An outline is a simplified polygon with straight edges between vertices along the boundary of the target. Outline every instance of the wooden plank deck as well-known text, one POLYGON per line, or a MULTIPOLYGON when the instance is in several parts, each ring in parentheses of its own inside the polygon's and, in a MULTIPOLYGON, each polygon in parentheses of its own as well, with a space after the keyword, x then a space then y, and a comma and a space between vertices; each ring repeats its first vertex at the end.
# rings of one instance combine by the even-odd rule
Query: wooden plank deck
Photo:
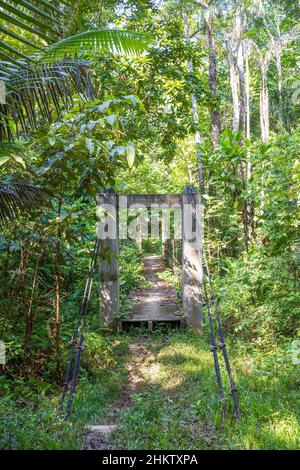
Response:
POLYGON ((179 323, 183 321, 182 308, 176 297, 176 290, 167 282, 159 278, 158 273, 165 270, 164 262, 161 256, 148 256, 143 259, 144 269, 143 273, 146 279, 151 285, 147 288, 141 289, 137 289, 131 292, 128 299, 130 306, 127 317, 120 320, 121 324, 128 323, 136 323, 147 322, 150 329, 153 323, 168 323, 175 322, 179 323))

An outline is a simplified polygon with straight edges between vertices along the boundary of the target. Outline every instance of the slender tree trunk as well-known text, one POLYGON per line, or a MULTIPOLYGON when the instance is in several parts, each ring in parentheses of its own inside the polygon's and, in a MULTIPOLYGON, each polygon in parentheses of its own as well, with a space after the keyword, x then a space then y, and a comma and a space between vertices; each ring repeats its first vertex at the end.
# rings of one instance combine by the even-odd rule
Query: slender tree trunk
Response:
MULTIPOLYGON (((247 139, 250 140, 251 138, 251 126, 250 105, 250 78, 249 61, 249 57, 247 49, 245 55, 246 76, 245 74, 246 94, 246 131, 247 139)), ((251 164, 251 160, 250 163, 250 171, 249 175, 250 177, 252 173, 251 164)))
MULTIPOLYGON (((198 170, 199 184, 200 192, 203 192, 204 188, 204 181, 203 160, 203 156, 202 152, 200 148, 202 144, 202 140, 201 135, 199 129, 200 123, 198 105, 196 96, 193 92, 191 95, 192 105, 192 109, 193 119, 195 127, 195 139, 197 159, 198 170)), ((190 30, 188 22, 188 18, 187 13, 184 13, 183 16, 184 27, 186 40, 189 42, 190 40, 190 30)), ((192 60, 188 60, 188 69, 190 73, 193 73, 194 69, 192 60)))
POLYGON ((26 250, 23 236, 21 237, 20 250, 20 261, 18 275, 16 285, 14 291, 22 300, 23 303, 25 303, 26 293, 26 283, 25 272, 25 268, 26 250))
POLYGON ((237 133, 239 129, 240 111, 239 94, 238 77, 235 59, 228 40, 226 43, 229 64, 230 72, 230 82, 232 97, 233 110, 232 123, 232 131, 237 133))
POLYGON ((224 36, 230 70, 230 80, 233 105, 233 111, 232 128, 233 132, 237 132, 240 128, 240 120, 243 118, 243 122, 241 123, 241 127, 245 128, 244 118, 245 112, 245 97, 244 86, 245 88, 244 72, 243 49, 242 44, 246 23, 242 7, 238 4, 236 11, 234 24, 231 33, 225 33, 224 36), (240 103, 239 90, 241 94, 241 101, 240 103))
POLYGON ((31 294, 29 301, 29 305, 27 313, 25 319, 25 323, 24 346, 24 358, 23 362, 22 371, 24 372, 28 357, 29 347, 32 332, 33 324, 35 316, 33 308, 33 303, 36 289, 37 285, 38 273, 38 269, 41 257, 41 253, 37 257, 32 285, 31 294))
POLYGON ((61 211, 62 205, 62 201, 60 198, 58 205, 58 212, 57 210, 58 219, 57 236, 56 243, 55 266, 55 291, 56 295, 55 308, 55 340, 56 362, 56 372, 58 376, 61 368, 60 349, 60 332, 61 316, 60 312, 61 296, 61 278, 62 278, 60 269, 61 253, 61 238, 62 232, 60 224, 61 211))
MULTIPOLYGON (((269 105, 268 82, 268 64, 264 62, 262 64, 262 85, 260 95, 260 113, 261 131, 261 135, 263 142, 267 143, 269 140, 269 105)), ((265 189, 264 174, 264 163, 262 163, 262 167, 261 190, 261 211, 264 212, 265 189)))
POLYGON ((237 64, 238 64, 239 81, 240 89, 240 109, 239 128, 242 133, 242 143, 244 143, 246 135, 246 129, 247 107, 246 85, 245 66, 245 44, 241 43, 239 47, 237 64))
MULTIPOLYGON (((251 141, 251 130, 250 107, 250 79, 249 60, 248 51, 246 48, 245 59, 245 73, 246 95, 246 135, 248 140, 251 141)), ((254 217, 254 205, 253 201, 249 200, 247 202, 247 208, 248 230, 248 235, 249 239, 255 238, 254 217)), ((248 185, 252 175, 252 166, 251 153, 248 149, 247 158, 247 179, 248 185)))
POLYGON ((274 45, 275 58, 278 74, 278 91, 279 103, 278 118, 278 122, 279 126, 284 126, 284 116, 283 93, 283 83, 282 58, 283 46, 281 36, 280 25, 277 19, 276 23, 277 35, 278 39, 274 45))
POLYGON ((217 96, 217 83, 216 60, 216 56, 214 36, 214 32, 213 25, 211 21, 207 22, 207 27, 209 46, 209 81, 211 93, 214 100, 211 110, 212 140, 214 147, 216 146, 219 140, 220 134, 220 120, 219 111, 216 105, 215 100, 217 96))
MULTIPOLYGON (((238 56, 238 69, 239 73, 240 95, 240 130, 242 134, 241 145, 244 145, 247 132, 247 107, 248 103, 247 76, 247 70, 245 70, 246 64, 246 45, 244 41, 239 45, 238 56)), ((242 203, 243 205, 243 216, 244 238, 245 247, 248 252, 251 238, 251 201, 245 199, 242 203)), ((249 180, 248 179, 248 161, 246 162, 241 162, 239 167, 240 175, 244 185, 245 190, 247 189, 249 180)))
POLYGON ((282 70, 281 53, 282 52, 278 51, 276 53, 276 62, 278 73, 278 93, 279 101, 278 118, 278 122, 279 126, 282 126, 284 122, 283 117, 284 113, 283 108, 283 74, 282 70))
POLYGON ((260 95, 260 116, 261 130, 261 134, 263 142, 269 142, 269 100, 268 85, 267 68, 266 64, 262 64, 262 85, 260 95))

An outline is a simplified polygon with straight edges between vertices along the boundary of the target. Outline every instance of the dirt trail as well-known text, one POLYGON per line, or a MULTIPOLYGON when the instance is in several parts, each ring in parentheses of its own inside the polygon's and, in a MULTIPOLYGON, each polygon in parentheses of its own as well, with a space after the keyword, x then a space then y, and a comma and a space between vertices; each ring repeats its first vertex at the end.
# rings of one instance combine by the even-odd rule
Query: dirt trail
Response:
POLYGON ((106 443, 111 433, 116 430, 119 421, 123 413, 132 407, 132 403, 133 395, 143 389, 147 381, 144 372, 155 359, 154 355, 147 345, 148 336, 139 336, 131 340, 128 346, 128 357, 125 366, 128 372, 128 378, 125 386, 118 401, 111 404, 107 411, 107 417, 103 424, 89 427, 85 436, 85 449, 94 450, 103 450, 112 448, 106 443))
MULTIPOLYGON (((85 449, 111 449, 107 443, 109 436, 117 427, 121 417, 124 412, 133 406, 132 400, 135 393, 142 392, 149 382, 149 376, 152 381, 155 377, 155 372, 158 366, 154 352, 151 350, 148 341, 148 336, 142 335, 131 339, 128 345, 128 356, 125 366, 128 372, 128 378, 125 386, 118 401, 111 404, 108 408, 107 413, 107 417, 101 424, 89 427, 86 433, 85 440, 85 449)), ((150 283, 149 287, 141 289, 136 289, 130 293, 129 300, 133 305, 130 316, 139 319, 167 320, 177 317, 181 318, 179 313, 180 307, 176 297, 176 292, 173 286, 159 277, 159 273, 165 271, 165 266, 161 256, 148 256, 142 259, 144 267, 143 273, 146 280, 150 283)))
MULTIPOLYGON (((133 394, 141 392, 146 387, 149 380, 149 376, 153 377, 153 373, 157 367, 155 354, 149 346, 148 340, 148 336, 140 335, 130 340, 128 347, 128 357, 125 364, 128 374, 127 382, 118 401, 110 405, 107 411, 107 417, 102 424, 95 426, 90 426, 86 433, 85 440, 85 449, 110 449, 108 442, 110 434, 116 430, 121 417, 124 412, 132 407, 133 394)), ((133 304, 131 314, 139 318, 168 319, 173 315, 178 315, 179 305, 176 298, 176 291, 169 283, 159 278, 158 273, 163 272, 165 267, 161 256, 148 256, 143 259, 144 268, 143 273, 146 279, 150 284, 149 288, 135 290, 130 294, 129 299, 133 304)))

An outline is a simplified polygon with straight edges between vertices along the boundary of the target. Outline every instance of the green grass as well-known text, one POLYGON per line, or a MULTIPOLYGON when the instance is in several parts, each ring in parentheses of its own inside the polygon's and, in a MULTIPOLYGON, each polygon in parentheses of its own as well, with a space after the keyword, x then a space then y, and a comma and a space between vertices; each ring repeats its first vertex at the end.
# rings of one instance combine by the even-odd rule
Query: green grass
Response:
POLYGON ((45 390, 45 381, 37 382, 35 378, 27 378, 26 382, 15 382, 10 383, 2 377, 0 384, 1 395, 0 406, 0 449, 81 449, 84 444, 84 430, 87 425, 95 424, 106 417, 107 407, 112 401, 118 399, 123 385, 126 381, 127 373, 124 367, 125 352, 127 343, 126 338, 112 338, 106 341, 107 347, 99 347, 100 336, 93 333, 86 344, 86 349, 83 355, 79 382, 76 389, 73 405, 71 419, 65 423, 62 419, 56 423, 54 419, 60 397, 61 388, 55 385, 45 390), (95 344, 98 344, 98 352, 95 354, 95 344), (37 383, 33 387, 33 381, 37 383))
MULTIPOLYGON (((299 434, 299 413, 300 407, 299 384, 299 368, 292 365, 289 350, 284 348, 275 352, 246 351, 235 343, 229 351, 241 405, 242 419, 238 422, 234 422, 231 398, 228 399, 228 420, 222 423, 212 356, 208 349, 208 342, 201 336, 185 330, 154 331, 151 335, 142 329, 103 341, 94 333, 87 342, 70 422, 54 423, 54 417, 60 390, 57 386, 50 390, 44 384, 29 382, 10 385, 2 380, 0 435, 0 447, 7 449, 81 449, 84 444, 84 427, 89 424, 110 423, 113 403, 120 403, 128 374, 125 363, 128 359, 127 344, 141 339, 148 352, 138 371, 142 379, 140 386, 134 394, 131 408, 122 410, 118 415, 119 428, 111 438, 113 448, 127 449, 298 449, 300 445, 299 434)), ((226 390, 230 389, 226 381, 226 390)))
POLYGON ((300 400, 299 393, 299 369, 292 365, 288 350, 283 350, 267 354, 258 353, 247 356, 240 355, 237 349, 230 351, 242 412, 242 419, 236 423, 232 418, 232 401, 228 399, 228 420, 222 425, 218 395, 211 354, 204 339, 193 333, 179 331, 170 334, 168 338, 159 336, 149 338, 148 346, 156 358, 147 366, 145 387, 134 398, 134 408, 126 413, 122 419, 122 431, 117 432, 112 443, 118 448, 132 449, 299 449, 299 422, 300 400))

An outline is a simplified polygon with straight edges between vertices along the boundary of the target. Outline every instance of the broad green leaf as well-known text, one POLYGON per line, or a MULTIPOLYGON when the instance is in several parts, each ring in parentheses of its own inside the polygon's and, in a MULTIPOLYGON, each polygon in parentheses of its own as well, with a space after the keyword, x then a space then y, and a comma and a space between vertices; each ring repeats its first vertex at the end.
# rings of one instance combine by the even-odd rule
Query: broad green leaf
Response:
POLYGON ((139 104, 139 100, 133 95, 128 95, 124 97, 125 99, 129 101, 135 106, 137 106, 139 104))
POLYGON ((101 112, 102 112, 106 111, 109 107, 111 103, 111 102, 112 101, 108 100, 103 103, 97 106, 96 109, 101 112))
POLYGON ((88 150, 90 154, 93 154, 95 147, 93 140, 89 138, 86 138, 86 145, 88 150))
POLYGON ((129 143, 127 147, 127 160, 129 169, 131 169, 133 167, 135 159, 135 148, 133 144, 131 143, 129 143))
POLYGON ((24 160, 21 156, 14 155, 14 159, 24 168, 26 168, 26 164, 24 160))
POLYGON ((116 115, 112 114, 108 116, 105 116, 106 121, 112 126, 116 126, 117 122, 117 118, 116 115))
POLYGON ((0 157, 0 166, 4 165, 10 158, 11 157, 6 157, 2 156, 4 157, 0 157))

